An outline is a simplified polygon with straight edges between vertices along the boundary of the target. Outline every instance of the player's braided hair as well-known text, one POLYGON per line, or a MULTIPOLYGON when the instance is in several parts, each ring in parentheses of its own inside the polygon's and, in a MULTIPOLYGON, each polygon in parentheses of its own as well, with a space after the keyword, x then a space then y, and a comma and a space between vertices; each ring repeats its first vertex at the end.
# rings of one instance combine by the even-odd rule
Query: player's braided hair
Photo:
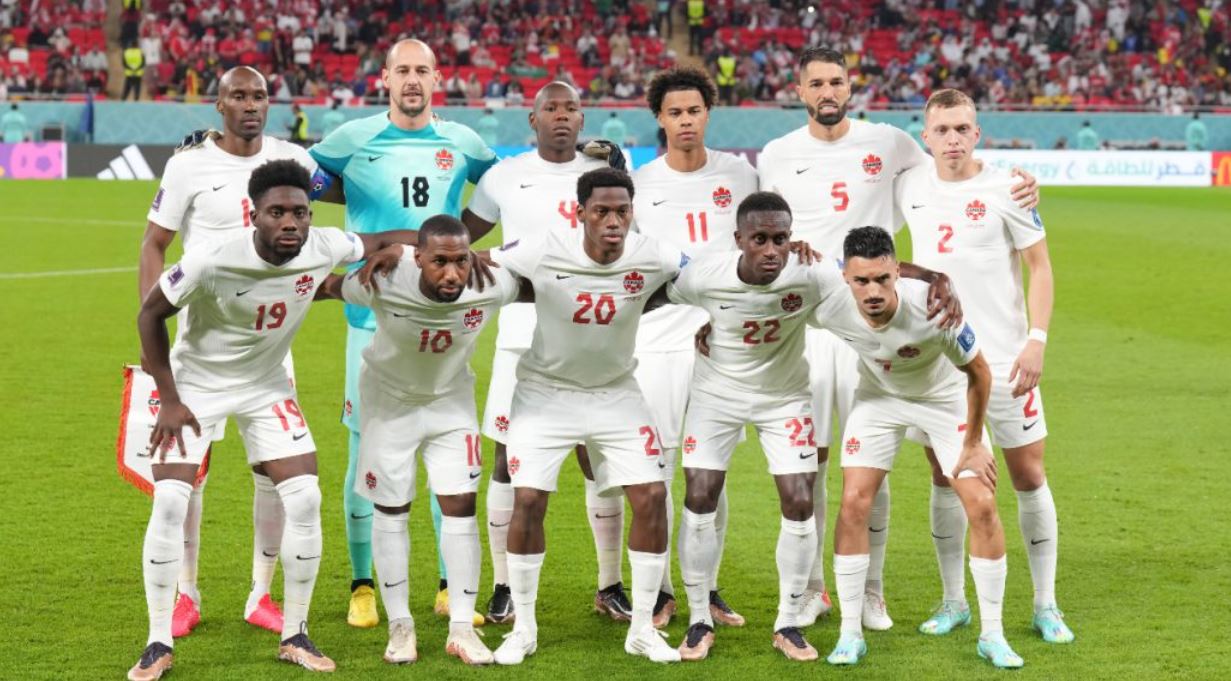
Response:
POLYGON ((849 260, 855 257, 870 259, 875 259, 883 257, 897 257, 892 237, 887 231, 879 227, 871 226, 865 226, 850 231, 844 241, 844 259, 849 260))
POLYGON ((694 67, 683 66, 669 69, 661 72, 652 78, 649 84, 646 97, 651 111, 656 117, 660 114, 665 96, 671 92, 693 90, 699 91, 707 111, 713 107, 717 99, 717 89, 712 79, 703 71, 694 67))
POLYGON ((823 46, 812 46, 803 50, 800 55, 798 66, 800 73, 811 63, 814 62, 831 63, 846 68, 846 60, 844 55, 840 52, 831 48, 823 46))
POLYGON ((270 161, 265 163, 253 170, 248 185, 248 195, 255 206, 261 199, 271 188, 287 186, 302 189, 305 193, 310 195, 312 190, 312 181, 308 170, 294 160, 285 159, 270 161))
POLYGON ((579 204, 584 206, 597 188, 610 187, 622 187, 627 190, 630 200, 634 195, 634 187, 631 177, 624 171, 608 167, 594 169, 583 174, 578 180, 577 186, 578 200, 579 204))
POLYGON ((791 209, 786 200, 779 194, 767 191, 758 191, 747 196, 739 205, 737 211, 737 227, 745 224, 746 216, 752 213, 765 212, 784 212, 791 216, 791 209))

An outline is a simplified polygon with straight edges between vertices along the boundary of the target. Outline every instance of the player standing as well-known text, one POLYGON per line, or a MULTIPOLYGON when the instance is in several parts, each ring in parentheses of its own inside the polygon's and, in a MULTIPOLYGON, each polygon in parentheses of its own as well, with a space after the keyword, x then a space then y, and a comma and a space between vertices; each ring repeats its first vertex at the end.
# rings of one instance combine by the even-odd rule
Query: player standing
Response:
MULTIPOLYGON (((441 78, 432 49, 419 40, 404 39, 391 46, 380 77, 391 94, 388 112, 350 121, 308 151, 323 170, 343 179, 347 230, 368 234, 396 228, 416 228, 427 218, 440 213, 459 217, 462 191, 466 182, 475 183, 495 162, 495 155, 472 130, 462 125, 433 119, 431 97, 441 78)), ((375 317, 368 308, 347 303, 345 309, 348 324, 345 396, 342 420, 350 431, 348 467, 344 490, 344 506, 352 572, 351 599, 347 622, 356 627, 375 627, 379 621, 373 589, 371 544, 373 504, 355 492, 355 473, 360 443, 358 382, 363 350, 371 343, 376 327, 375 317)), ((447 593, 443 578, 436 610, 447 612, 447 593)))
POLYGON ((841 508, 835 530, 834 574, 842 618, 840 639, 827 659, 833 665, 854 665, 867 651, 860 626, 865 608, 866 573, 870 561, 867 518, 873 497, 891 467, 908 428, 924 431, 935 448, 937 461, 961 500, 971 523, 971 568, 979 601, 982 630, 977 647, 978 654, 1002 669, 1024 665, 1005 640, 1002 627, 1002 604, 1007 570, 1004 536, 995 501, 996 463, 982 438, 992 377, 969 322, 958 329, 943 329, 928 319, 929 293, 923 284, 900 280, 892 238, 886 230, 867 226, 848 233, 844 244, 845 276, 852 294, 832 297, 816 310, 816 321, 842 338, 859 354, 859 386, 843 435, 841 508))
MULTIPOLYGON (((642 233, 696 257, 705 253, 735 252, 736 207, 757 189, 756 171, 740 156, 705 148, 704 137, 710 111, 717 98, 716 86, 702 70, 682 66, 659 73, 650 83, 647 95, 648 105, 666 134, 666 154, 638 169, 633 178, 638 191, 634 200, 637 227, 642 233)), ((695 355, 693 333, 709 319, 702 309, 674 304, 647 313, 638 331, 635 375, 662 435, 666 475, 669 551, 674 509, 671 491, 695 355)), ((730 626, 742 626, 745 618, 733 611, 719 595, 716 584, 718 570, 715 566, 709 591, 711 620, 730 626)), ((666 626, 676 606, 670 568, 666 569, 655 609, 655 627, 666 626)), ((727 519, 725 485, 719 492, 714 523, 718 544, 714 566, 721 562, 727 519)), ((686 550, 680 541, 681 566, 686 550)))
MULTIPOLYGON (((893 126, 849 119, 846 115, 851 92, 844 55, 829 48, 809 47, 800 54, 798 93, 809 114, 807 125, 768 143, 757 160, 761 189, 781 193, 793 209, 795 234, 823 253, 840 253, 846 233, 860 226, 877 226, 894 233, 901 221, 895 218, 892 181, 901 171, 927 163, 927 155, 907 133, 893 126)), ((838 414, 839 430, 850 410, 857 378, 855 353, 827 331, 815 330, 808 333, 807 348, 818 438, 821 447, 818 481, 825 482, 832 412, 838 414)), ((869 629, 882 630, 892 627, 884 602, 882 577, 885 547, 888 535, 889 493, 887 481, 878 492, 869 515, 871 553, 864 623, 869 629)), ((826 497, 823 483, 814 497, 820 543, 800 623, 804 627, 830 608, 824 587, 823 545, 826 497)), ((1012 189, 1014 199, 1029 208, 1038 202, 1037 187, 1032 176, 1021 172, 1025 179, 1012 189)))
MULTIPOLYGON (((479 240, 500 221, 505 245, 538 237, 545 230, 573 231, 578 227, 576 192, 578 178, 587 171, 608 166, 610 162, 578 152, 576 140, 585 121, 577 91, 569 84, 553 81, 538 91, 528 120, 537 140, 536 149, 500 161, 480 180, 462 217, 470 230, 471 242, 479 240)), ((496 442, 494 466, 486 497, 489 545, 492 562, 494 588, 485 616, 494 623, 510 622, 515 616, 508 583, 507 554, 508 528, 514 505, 514 495, 507 467, 507 443, 511 402, 516 383, 516 365, 530 345, 535 325, 534 305, 519 302, 502 308, 483 423, 483 434, 496 442)), ((622 581, 623 500, 618 497, 599 497, 583 446, 576 449, 585 479, 587 517, 594 537, 598 563, 598 578, 595 608, 625 622, 632 612, 622 581)))
MULTIPOLYGON (((897 201, 907 218, 918 261, 950 274, 962 293, 969 317, 980 327, 982 345, 992 370, 993 382, 987 418, 995 443, 1001 446, 1018 499, 1020 525, 1034 585, 1034 626, 1047 642, 1066 643, 1075 639, 1056 603, 1055 592, 1058 535, 1057 514, 1043 464, 1046 429, 1039 383, 1053 302, 1054 284, 1043 224, 1036 210, 1023 209, 1006 198, 1012 178, 976 160, 971 154, 981 136, 974 102, 964 93, 949 89, 935 92, 926 104, 924 139, 936 161, 905 172, 896 182, 897 201), (1030 271, 1028 297, 1022 279, 1022 262, 1030 271)), ((919 629, 925 633, 944 634, 971 620, 965 597, 962 563, 966 519, 948 481, 934 462, 931 514, 932 531, 944 587, 943 603, 919 629)))
POLYGON ((402 232, 358 236, 330 228, 310 229, 309 195, 312 183, 308 171, 294 160, 269 161, 252 172, 246 191, 254 206, 249 216, 256 230, 250 235, 240 233, 212 248, 194 250, 162 275, 145 299, 138 320, 144 358, 159 389, 161 405, 151 437, 150 455, 160 452, 154 472, 154 499, 144 543, 142 562, 150 625, 148 645, 128 676, 135 681, 157 679, 172 666, 171 616, 175 593, 175 578, 183 558, 184 521, 194 478, 215 430, 228 416, 235 416, 245 443, 249 466, 260 464, 273 483, 287 517, 280 547, 283 560, 285 613, 278 658, 315 671, 332 671, 336 664, 317 649, 307 635, 307 616, 321 557, 320 491, 317 480, 315 446, 283 361, 320 282, 338 265, 356 262, 381 247, 413 239, 413 234, 402 232), (164 322, 186 306, 188 324, 171 349, 164 322))
POLYGON ((514 628, 494 655, 499 664, 518 664, 537 649, 536 597, 545 554, 544 516, 563 461, 577 442, 586 444, 600 494, 616 494, 621 486, 634 512, 627 546, 632 572, 632 617, 625 643, 626 652, 660 662, 679 661, 679 654, 652 625, 652 611, 666 562, 665 491, 661 445, 651 415, 633 375, 635 338, 640 317, 652 294, 677 276, 687 259, 681 252, 629 231, 633 216, 633 182, 625 172, 609 168, 588 171, 577 182, 579 231, 548 230, 535 242, 511 243, 495 254, 496 261, 533 285, 537 321, 531 347, 520 359, 510 421, 508 465, 515 492, 515 505, 509 530, 508 557, 510 586, 517 615, 514 628))
MULTIPOLYGON (((149 210, 139 265, 139 290, 142 300, 155 287, 165 264, 166 250, 180 232, 185 254, 207 249, 252 227, 250 214, 252 203, 247 191, 250 172, 270 160, 291 159, 313 172, 317 165, 302 147, 264 134, 269 104, 266 79, 251 67, 236 67, 222 74, 216 107, 223 119, 223 131, 172 157, 167 163, 158 192, 149 210)), ((259 464, 253 467, 254 498, 253 505, 254 544, 251 589, 243 614, 246 622, 277 632, 282 631, 283 615, 268 593, 276 567, 283 530, 284 514, 275 486, 259 464)), ((200 620, 201 597, 197 585, 202 500, 206 477, 192 490, 185 518, 184 551, 173 620, 173 635, 186 636, 200 620)), ((187 330, 188 315, 181 315, 176 335, 181 338, 187 330)), ((221 424, 214 438, 221 439, 226 424, 221 424)), ((288 372, 293 375, 289 352, 286 358, 288 372)))
POLYGON ((474 507, 481 471, 480 439, 474 404, 474 376, 468 365, 480 332, 500 307, 517 299, 519 284, 506 270, 495 269, 496 286, 477 291, 465 288, 472 267, 467 230, 457 219, 442 215, 427 219, 420 229, 413 257, 404 257, 395 271, 372 288, 362 286, 355 270, 344 280, 334 274, 324 287, 328 296, 373 309, 379 323, 374 340, 365 351, 359 389, 362 402, 358 492, 375 504, 373 552, 391 628, 384 659, 392 663, 414 662, 418 656, 414 621, 409 608, 409 553, 408 514, 416 493, 417 459, 421 455, 433 490, 443 510, 440 547, 453 587, 446 652, 470 664, 491 664, 492 654, 475 633, 472 619, 481 565, 481 550, 474 507))

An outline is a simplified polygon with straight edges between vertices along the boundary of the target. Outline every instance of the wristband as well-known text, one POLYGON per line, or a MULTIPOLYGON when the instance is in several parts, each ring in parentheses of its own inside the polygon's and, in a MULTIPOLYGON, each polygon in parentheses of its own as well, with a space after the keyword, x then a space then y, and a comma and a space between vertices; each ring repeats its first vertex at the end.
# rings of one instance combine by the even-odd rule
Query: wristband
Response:
POLYGON ((1035 328, 1030 328, 1028 335, 1028 339, 1037 341, 1046 345, 1048 336, 1047 332, 1041 329, 1035 328))

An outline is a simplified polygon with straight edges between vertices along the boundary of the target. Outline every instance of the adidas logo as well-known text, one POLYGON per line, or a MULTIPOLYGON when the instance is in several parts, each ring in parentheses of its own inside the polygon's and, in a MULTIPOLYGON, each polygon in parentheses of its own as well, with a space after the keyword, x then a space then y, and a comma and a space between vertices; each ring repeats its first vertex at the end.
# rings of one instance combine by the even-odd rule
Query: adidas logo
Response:
POLYGON ((97 173, 97 178, 101 180, 152 180, 156 177, 136 144, 125 147, 121 152, 121 156, 111 160, 108 168, 97 173))

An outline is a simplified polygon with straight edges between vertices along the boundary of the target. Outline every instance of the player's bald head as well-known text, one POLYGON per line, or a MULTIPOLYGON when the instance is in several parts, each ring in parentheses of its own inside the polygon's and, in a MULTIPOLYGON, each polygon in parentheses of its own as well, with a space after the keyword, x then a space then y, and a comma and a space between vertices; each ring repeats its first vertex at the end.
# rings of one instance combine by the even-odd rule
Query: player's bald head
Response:
POLYGON ((541 88, 536 95, 534 102, 534 110, 539 112, 547 102, 553 100, 559 100, 564 99, 579 104, 580 98, 578 91, 571 85, 562 81, 554 81, 541 88))
POLYGON ((437 67, 436 57, 432 49, 422 40, 411 38, 399 40, 387 52, 385 68, 390 70, 400 61, 408 59, 414 60, 418 57, 424 57, 433 70, 437 67))
POLYGON ((263 75, 254 68, 247 66, 239 66, 227 70, 219 80, 219 95, 224 96, 234 87, 256 87, 262 90, 267 90, 267 82, 263 75))

